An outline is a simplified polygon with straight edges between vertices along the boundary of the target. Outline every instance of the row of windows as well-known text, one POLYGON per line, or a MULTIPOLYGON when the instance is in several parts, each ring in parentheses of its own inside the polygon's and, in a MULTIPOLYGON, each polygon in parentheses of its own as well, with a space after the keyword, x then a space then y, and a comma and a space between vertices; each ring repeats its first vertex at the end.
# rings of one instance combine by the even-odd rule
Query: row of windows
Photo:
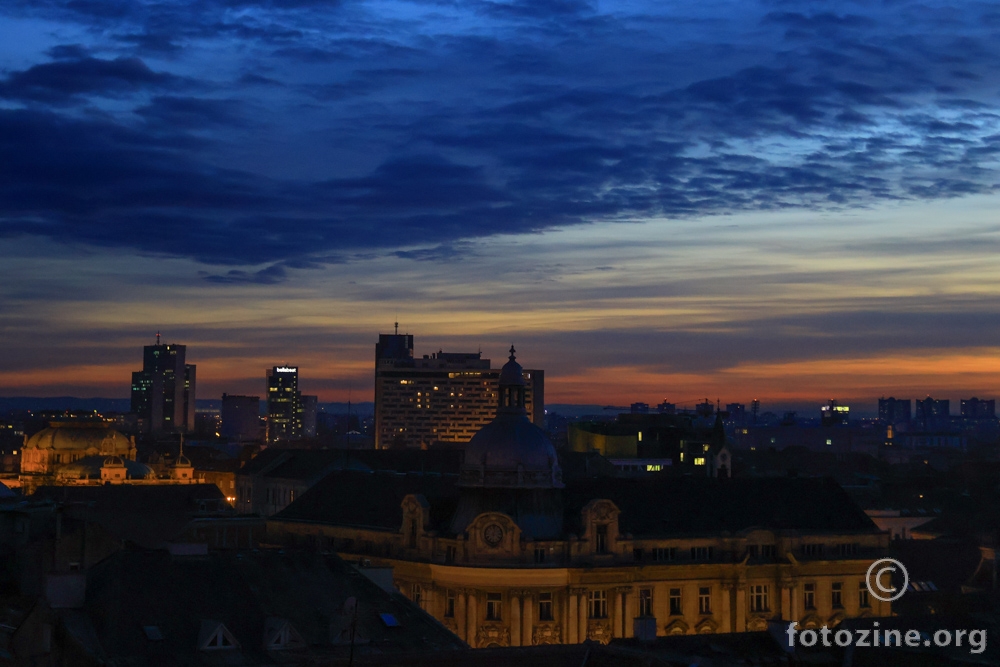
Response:
MULTIPOLYGON (((765 584, 750 585, 749 605, 752 612, 770 612, 770 587, 765 584)), ((608 596, 605 590, 595 590, 588 593, 588 616, 592 619, 603 619, 608 617, 608 596)), ((637 615, 645 617, 654 616, 653 588, 639 588, 637 615)), ((493 621, 502 621, 502 595, 498 593, 488 593, 486 603, 486 619, 493 621)), ((552 593, 538 593, 538 618, 541 622, 554 620, 552 593)), ((668 592, 668 611, 671 616, 683 616, 683 597, 681 588, 670 588, 668 592)), ((712 615, 711 587, 698 587, 698 614, 703 615, 712 615)), ((804 586, 806 610, 815 609, 816 583, 808 583, 804 586)), ((843 585, 840 581, 831 585, 833 608, 842 608, 843 585)), ((864 581, 858 584, 859 608, 870 608, 869 592, 864 581)), ((445 616, 451 618, 455 616, 456 596, 454 591, 449 590, 446 595, 445 616)), ((421 598, 421 586, 415 583, 410 595, 418 605, 421 598)))
MULTIPOLYGON (((679 552, 677 547, 656 547, 647 549, 639 548, 633 549, 633 558, 637 561, 642 561, 646 559, 655 562, 667 562, 674 561, 679 559, 679 552)), ((714 547, 708 546, 690 547, 690 559, 697 561, 710 561, 714 559, 714 547)))
MULTIPOLYGON (((860 549, 857 543, 831 545, 828 552, 824 544, 804 544, 799 547, 801 555, 807 557, 820 557, 827 554, 838 557, 846 557, 857 556, 860 549)), ((649 560, 655 562, 666 562, 678 560, 679 552, 677 547, 666 547, 644 548, 637 547, 633 549, 633 558, 637 561, 649 560)), ((772 544, 755 544, 747 546, 747 555, 753 559, 773 559, 776 555, 776 547, 772 544)), ((714 550, 712 546, 690 548, 690 560, 711 561, 714 557, 714 550)), ((599 531, 596 540, 597 552, 602 553, 606 550, 602 545, 602 538, 599 531)))

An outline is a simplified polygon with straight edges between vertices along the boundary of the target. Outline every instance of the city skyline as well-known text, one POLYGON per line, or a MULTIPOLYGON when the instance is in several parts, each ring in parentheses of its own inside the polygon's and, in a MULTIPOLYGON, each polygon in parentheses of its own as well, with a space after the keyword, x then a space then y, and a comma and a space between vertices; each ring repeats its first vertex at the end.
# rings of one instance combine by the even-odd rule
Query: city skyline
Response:
POLYGON ((287 359, 304 369, 303 383, 324 402, 372 395, 373 341, 397 322, 421 341, 418 352, 481 350, 496 363, 513 341, 526 365, 546 369, 546 402, 599 404, 694 399, 775 403, 872 402, 881 396, 964 398, 1000 395, 998 208, 1000 16, 989 3, 830 4, 792 7, 769 2, 666 5, 661 3, 485 2, 461 5, 403 2, 234 4, 151 1, 139 4, 11 2, 0 8, 0 30, 10 47, 0 59, 0 171, 0 395, 126 396, 138 349, 158 330, 190 350, 202 396, 262 392, 261 370, 287 359))

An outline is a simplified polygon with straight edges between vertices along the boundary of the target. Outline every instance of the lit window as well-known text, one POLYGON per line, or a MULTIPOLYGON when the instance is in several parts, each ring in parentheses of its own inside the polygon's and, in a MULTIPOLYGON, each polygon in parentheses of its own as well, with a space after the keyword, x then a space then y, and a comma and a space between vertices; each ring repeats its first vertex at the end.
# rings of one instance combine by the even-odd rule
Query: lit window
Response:
POLYGON ((705 465, 706 458, 702 457, 696 457, 693 461, 694 465, 699 466, 705 465))

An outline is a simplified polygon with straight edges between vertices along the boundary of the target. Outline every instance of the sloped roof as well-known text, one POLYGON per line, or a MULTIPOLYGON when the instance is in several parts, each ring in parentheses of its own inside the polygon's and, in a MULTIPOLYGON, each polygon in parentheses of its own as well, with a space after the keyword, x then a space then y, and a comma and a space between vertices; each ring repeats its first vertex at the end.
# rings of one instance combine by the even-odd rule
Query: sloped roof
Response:
POLYGON ((716 534, 720 531, 736 532, 755 527, 777 530, 832 532, 878 532, 878 528, 837 483, 830 478, 766 478, 732 479, 692 476, 673 477, 581 479, 568 486, 564 495, 567 530, 579 530, 580 510, 595 498, 608 498, 621 510, 619 530, 639 536, 656 536, 716 534))
POLYGON ((102 658, 120 664, 172 665, 183 664, 270 664, 283 659, 275 653, 269 655, 262 647, 269 619, 287 619, 309 647, 281 653, 286 658, 345 657, 350 644, 336 643, 351 620, 343 612, 349 596, 358 599, 355 654, 461 649, 464 643, 399 594, 388 594, 338 558, 310 552, 263 551, 259 552, 216 552, 204 557, 176 558, 163 551, 128 549, 115 554, 91 569, 84 611, 100 641, 102 658), (198 640, 206 619, 223 624, 241 646, 237 650, 199 651, 198 640), (388 628, 378 617, 382 613, 394 614, 401 627, 388 628), (154 639, 143 627, 155 627, 154 639))
POLYGON ((402 524, 402 501, 408 494, 423 494, 431 506, 431 523, 433 528, 446 529, 458 500, 457 475, 451 475, 350 471, 333 471, 271 519, 277 520, 302 521, 375 528, 396 531, 402 524))
MULTIPOLYGON (((565 511, 565 530, 580 533, 581 510, 594 499, 610 499, 620 510, 620 531, 638 536, 660 536, 716 534, 720 531, 737 532, 748 528, 786 529, 810 532, 879 532, 874 523, 832 479, 779 478, 727 479, 692 477, 613 478, 609 477, 577 479, 568 483, 562 494, 565 511)), ((398 530, 402 521, 401 500, 408 494, 424 494, 431 506, 431 527, 445 532, 459 497, 454 476, 376 473, 340 471, 331 473, 271 519, 398 530)))
POLYGON ((37 489, 31 500, 48 500, 65 504, 70 515, 98 523, 118 538, 151 548, 159 547, 182 532, 194 516, 214 511, 229 514, 228 506, 222 493, 215 484, 174 484, 140 485, 119 484, 94 486, 44 486, 37 489))
POLYGON ((421 450, 364 450, 342 449, 289 449, 272 447, 263 451, 243 466, 236 474, 245 475, 262 475, 266 478, 311 480, 325 471, 337 469, 384 470, 400 472, 423 472, 458 473, 462 459, 462 452, 458 450, 425 451, 421 450))

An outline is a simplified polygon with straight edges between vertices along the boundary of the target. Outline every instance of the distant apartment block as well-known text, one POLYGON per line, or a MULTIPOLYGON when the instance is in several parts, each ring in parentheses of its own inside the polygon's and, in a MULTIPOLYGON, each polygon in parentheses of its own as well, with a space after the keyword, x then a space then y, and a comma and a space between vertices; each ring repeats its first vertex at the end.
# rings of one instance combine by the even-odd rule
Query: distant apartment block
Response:
POLYGON ((930 397, 915 402, 915 419, 922 430, 932 430, 946 427, 948 423, 950 412, 950 401, 946 399, 937 400, 930 397))
MULTIPOLYGON (((397 334, 380 334, 376 349, 375 386, 375 446, 380 449, 405 447, 428 448, 440 443, 465 443, 496 416, 499 369, 492 369, 490 359, 481 358, 481 353, 451 353, 442 351, 419 358, 413 357, 413 335, 397 334)), ((544 371, 524 369, 528 417, 537 425, 544 428, 544 371)))
POLYGON ((960 413, 963 418, 972 419, 996 419, 995 400, 982 400, 975 397, 969 399, 961 399, 960 406, 960 413))
POLYGON ((224 393, 222 397, 221 416, 221 435, 233 441, 242 442, 253 441, 259 439, 261 434, 260 409, 260 400, 259 396, 230 395, 224 393))
POLYGON ((910 421, 912 417, 912 399, 898 399, 894 397, 888 398, 880 398, 878 402, 878 411, 879 419, 884 423, 893 425, 910 421))
POLYGON ((193 431, 195 427, 196 366, 185 363, 186 346, 174 344, 161 344, 157 333, 157 344, 143 347, 143 369, 132 373, 131 394, 131 412, 137 415, 141 432, 153 435, 193 431))

